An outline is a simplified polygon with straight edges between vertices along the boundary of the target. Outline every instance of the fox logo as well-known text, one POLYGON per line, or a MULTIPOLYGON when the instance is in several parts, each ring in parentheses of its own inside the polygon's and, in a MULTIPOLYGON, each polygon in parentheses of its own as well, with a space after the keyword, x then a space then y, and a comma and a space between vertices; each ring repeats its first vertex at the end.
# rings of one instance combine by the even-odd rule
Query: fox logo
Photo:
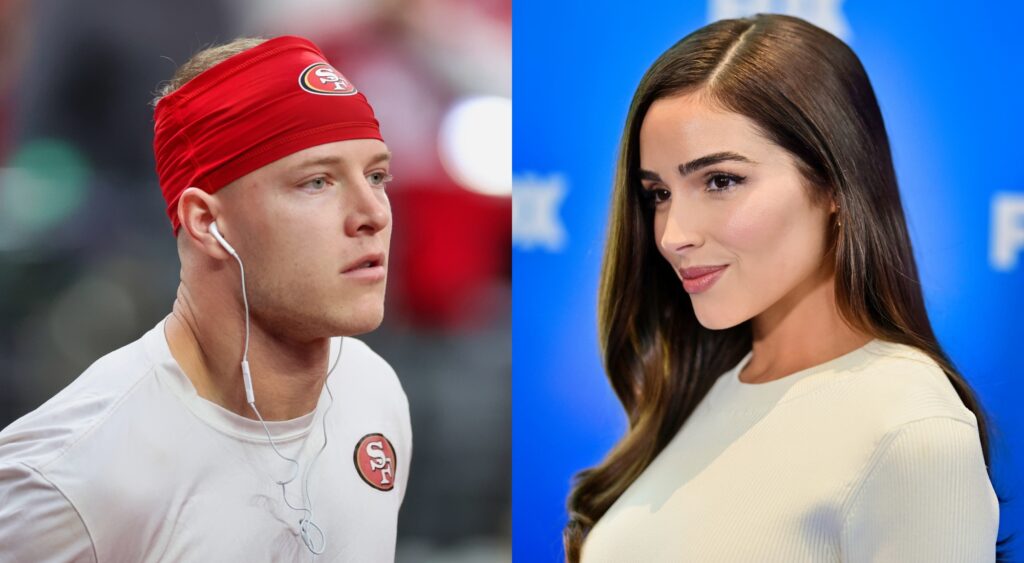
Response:
POLYGON ((341 73, 325 62, 319 62, 306 67, 301 73, 298 81, 301 88, 307 92, 322 95, 340 95, 345 96, 355 94, 357 91, 353 84, 344 77, 341 73))
POLYGON ((382 434, 376 432, 365 436, 357 442, 353 458, 356 469, 363 481, 375 489, 386 491, 393 489, 394 485, 396 465, 397 461, 392 443, 382 434))

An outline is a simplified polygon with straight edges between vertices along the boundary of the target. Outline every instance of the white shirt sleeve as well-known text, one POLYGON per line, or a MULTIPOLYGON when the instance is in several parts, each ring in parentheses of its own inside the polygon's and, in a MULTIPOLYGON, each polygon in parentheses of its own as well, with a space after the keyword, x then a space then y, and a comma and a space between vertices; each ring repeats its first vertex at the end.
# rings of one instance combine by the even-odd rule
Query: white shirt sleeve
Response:
POLYGON ((0 560, 18 562, 61 563, 96 563, 96 558, 91 539, 77 511, 58 489, 33 469, 20 463, 0 463, 0 560))
POLYGON ((995 548, 999 517, 999 505, 986 470, 977 428, 963 421, 946 417, 932 417, 908 423, 886 435, 855 492, 845 519, 842 535, 842 561, 851 563, 974 562, 991 562, 995 560, 995 548))

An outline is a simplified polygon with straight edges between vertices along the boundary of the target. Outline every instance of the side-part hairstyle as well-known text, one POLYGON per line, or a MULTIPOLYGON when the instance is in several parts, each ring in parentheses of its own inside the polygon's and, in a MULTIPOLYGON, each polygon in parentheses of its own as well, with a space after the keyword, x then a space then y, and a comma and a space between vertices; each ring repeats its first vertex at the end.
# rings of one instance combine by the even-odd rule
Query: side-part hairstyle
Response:
POLYGON ((628 431, 600 464, 577 474, 568 502, 569 520, 563 533, 567 561, 577 562, 587 533, 672 439, 719 376, 737 364, 753 345, 750 320, 725 330, 710 330, 701 326, 675 274, 657 250, 650 206, 642 199, 639 175, 639 132, 648 109, 657 99, 699 92, 705 100, 753 120, 762 135, 792 154, 814 201, 833 201, 839 206, 830 229, 827 259, 834 261, 836 301, 842 317, 851 327, 882 340, 912 346, 929 355, 945 372, 966 407, 975 414, 986 464, 991 468, 987 417, 972 391, 938 343, 928 319, 881 112, 867 74, 855 53, 837 37, 800 19, 781 15, 759 14, 751 18, 722 20, 706 26, 681 39, 653 63, 638 85, 627 116, 613 188, 610 222, 601 276, 598 315, 599 335, 607 376, 628 417, 628 431))

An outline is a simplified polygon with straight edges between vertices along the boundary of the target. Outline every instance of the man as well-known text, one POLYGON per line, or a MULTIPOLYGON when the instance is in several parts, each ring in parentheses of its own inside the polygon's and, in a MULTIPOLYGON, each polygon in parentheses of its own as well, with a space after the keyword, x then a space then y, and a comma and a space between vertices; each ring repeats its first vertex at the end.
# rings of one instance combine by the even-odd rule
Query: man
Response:
POLYGON ((171 314, 138 340, 100 359, 56 396, 0 433, 0 561, 296 561, 300 560, 383 561, 394 559, 396 519, 407 483, 411 448, 408 403, 389 364, 352 336, 375 329, 382 320, 391 217, 385 186, 390 179, 388 152, 367 99, 306 39, 287 36, 268 40, 243 39, 199 53, 179 69, 156 103, 154 148, 157 170, 181 261, 181 281, 171 314))

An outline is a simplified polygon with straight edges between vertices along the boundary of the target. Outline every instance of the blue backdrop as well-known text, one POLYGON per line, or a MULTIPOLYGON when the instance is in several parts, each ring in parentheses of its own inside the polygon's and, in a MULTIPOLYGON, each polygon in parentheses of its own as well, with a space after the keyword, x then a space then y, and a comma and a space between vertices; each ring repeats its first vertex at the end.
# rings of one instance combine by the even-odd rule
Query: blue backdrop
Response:
MULTIPOLYGON (((596 341, 596 292, 616 149, 631 95, 647 66, 672 43, 711 20, 757 12, 784 12, 806 18, 845 39, 861 58, 876 89, 891 140, 904 203, 932 321, 944 347, 980 395, 998 430, 994 449, 997 490, 1004 496, 1022 493, 1024 430, 1019 402, 1024 394, 1024 365, 1020 353, 1024 340, 1024 153, 1019 136, 1024 126, 1024 55, 1017 39, 1019 22, 1024 20, 1024 3, 841 1, 721 1, 635 0, 631 2, 554 2, 516 0, 513 7, 514 79, 513 342, 513 556, 516 561, 560 561, 565 499, 572 474, 599 461, 626 428, 623 413, 604 377, 596 341)), ((1002 506, 1001 533, 1022 528, 1024 497, 1002 506)))

